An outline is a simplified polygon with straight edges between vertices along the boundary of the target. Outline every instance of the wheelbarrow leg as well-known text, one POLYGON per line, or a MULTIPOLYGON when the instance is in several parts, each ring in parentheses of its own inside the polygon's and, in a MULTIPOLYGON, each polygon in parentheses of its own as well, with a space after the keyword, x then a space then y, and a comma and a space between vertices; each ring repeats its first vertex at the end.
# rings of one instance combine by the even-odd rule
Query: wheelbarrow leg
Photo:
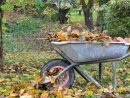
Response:
POLYGON ((101 82, 102 78, 102 63, 99 63, 99 82, 101 82))
POLYGON ((112 64, 113 66, 112 70, 113 68, 113 89, 116 89, 117 87, 116 74, 116 63, 114 61, 112 64))
POLYGON ((87 73, 82 70, 79 66, 76 66, 74 67, 75 69, 84 79, 93 83, 99 88, 102 88, 102 86, 95 80, 87 73))

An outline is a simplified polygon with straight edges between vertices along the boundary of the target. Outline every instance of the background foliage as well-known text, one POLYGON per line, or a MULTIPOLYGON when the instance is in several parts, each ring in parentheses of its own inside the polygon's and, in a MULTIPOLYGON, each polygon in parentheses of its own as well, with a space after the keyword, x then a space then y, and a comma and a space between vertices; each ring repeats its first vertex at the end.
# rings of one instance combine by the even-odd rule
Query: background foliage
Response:
POLYGON ((130 0, 110 0, 110 2, 106 5, 102 7, 105 8, 105 24, 106 28, 109 32, 110 35, 114 37, 114 36, 118 36, 127 37, 130 35, 130 0))

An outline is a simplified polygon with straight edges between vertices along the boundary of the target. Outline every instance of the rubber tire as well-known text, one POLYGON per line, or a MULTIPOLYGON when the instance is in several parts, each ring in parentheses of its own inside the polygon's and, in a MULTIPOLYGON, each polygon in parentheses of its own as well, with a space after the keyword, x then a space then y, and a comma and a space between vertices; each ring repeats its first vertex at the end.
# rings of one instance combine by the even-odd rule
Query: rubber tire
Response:
MULTIPOLYGON (((58 65, 59 67, 59 65, 65 68, 70 65, 70 63, 64 60, 60 59, 55 59, 50 61, 46 64, 45 65, 41 70, 40 73, 41 77, 45 71, 48 71, 52 68, 58 65)), ((68 69, 69 79, 66 85, 67 88, 71 88, 74 82, 75 76, 74 70, 72 67, 69 71, 68 69)), ((47 87, 46 90, 48 90, 47 87)), ((53 88, 52 87, 52 89, 53 89, 53 88)))

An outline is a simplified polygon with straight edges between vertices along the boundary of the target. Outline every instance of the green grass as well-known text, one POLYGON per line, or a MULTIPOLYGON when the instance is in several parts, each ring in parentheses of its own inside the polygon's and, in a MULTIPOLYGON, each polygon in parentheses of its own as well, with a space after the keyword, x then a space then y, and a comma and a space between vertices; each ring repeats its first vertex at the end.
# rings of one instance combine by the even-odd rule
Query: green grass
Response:
POLYGON ((74 12, 74 11, 70 13, 70 18, 72 22, 79 22, 84 21, 84 16, 82 12, 82 15, 78 15, 78 12, 74 12))
MULTIPOLYGON (((71 22, 77 22, 81 23, 84 22, 84 16, 83 11, 81 15, 78 15, 78 11, 72 11, 70 14, 70 18, 71 22)), ((95 22, 98 15, 96 11, 93 12, 93 18, 95 22)))
POLYGON ((6 53, 4 57, 5 58, 4 62, 6 62, 4 63, 8 65, 9 64, 20 63, 28 65, 30 64, 31 65, 42 65, 50 60, 54 58, 57 58, 58 56, 54 51, 52 52, 39 52, 41 53, 37 52, 14 52, 6 53))
POLYGON ((95 11, 93 11, 93 18, 95 22, 97 19, 98 13, 95 11))

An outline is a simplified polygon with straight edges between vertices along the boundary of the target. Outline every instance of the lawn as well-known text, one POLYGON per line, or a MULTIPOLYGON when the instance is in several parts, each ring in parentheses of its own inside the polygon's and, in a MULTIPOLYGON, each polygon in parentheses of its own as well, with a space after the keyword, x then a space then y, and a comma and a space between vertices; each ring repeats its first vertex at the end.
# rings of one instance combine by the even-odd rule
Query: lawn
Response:
POLYGON ((77 11, 74 11, 70 13, 70 20, 73 22, 83 22, 84 21, 84 17, 83 13, 80 15, 79 16, 77 11))
MULTIPOLYGON (((38 79, 38 74, 40 70, 45 63, 52 59, 57 58, 61 58, 54 52, 43 52, 39 53, 31 52, 19 52, 15 53, 6 53, 5 58, 5 72, 1 73, 0 74, 0 95, 5 95, 9 97, 10 98, 14 98, 17 96, 26 96, 23 94, 29 94, 32 96, 37 96, 37 98, 39 97, 41 93, 45 94, 49 94, 48 96, 51 98, 61 98, 58 92, 60 91, 58 90, 56 90, 46 93, 46 91, 42 90, 36 89, 33 87, 33 83, 38 79)), ((72 88, 73 89, 64 89, 70 93, 65 94, 66 98, 74 98, 71 96, 79 96, 83 98, 96 98, 95 96, 98 94, 102 93, 104 90, 104 89, 97 89, 92 83, 88 82, 87 82, 76 73, 76 77, 75 82, 72 88), (71 91, 73 90, 74 92, 71 91), (82 92, 83 94, 80 93, 82 92), (72 97, 67 97, 70 96, 72 97)), ((130 58, 127 59, 117 63, 117 69, 116 71, 118 75, 117 76, 118 85, 119 87, 115 92, 122 94, 128 92, 130 89, 130 87, 127 85, 130 85, 130 68, 129 70, 130 61, 129 63, 130 58)), ((106 89, 105 90, 108 90, 112 88, 112 67, 110 64, 112 63, 105 63, 103 67, 103 79, 101 83, 106 89)), ((98 78, 98 69, 97 64, 92 64, 94 65, 90 65, 80 66, 97 80, 98 78)))
MULTIPOLYGON (((73 22, 76 23, 74 22, 78 23, 82 23, 83 25, 84 21, 84 16, 83 11, 81 15, 78 14, 78 11, 73 11, 71 12, 70 13, 70 19, 73 24, 73 22)), ((97 16, 97 12, 95 11, 94 10, 93 15, 94 21, 96 21, 97 16)))

